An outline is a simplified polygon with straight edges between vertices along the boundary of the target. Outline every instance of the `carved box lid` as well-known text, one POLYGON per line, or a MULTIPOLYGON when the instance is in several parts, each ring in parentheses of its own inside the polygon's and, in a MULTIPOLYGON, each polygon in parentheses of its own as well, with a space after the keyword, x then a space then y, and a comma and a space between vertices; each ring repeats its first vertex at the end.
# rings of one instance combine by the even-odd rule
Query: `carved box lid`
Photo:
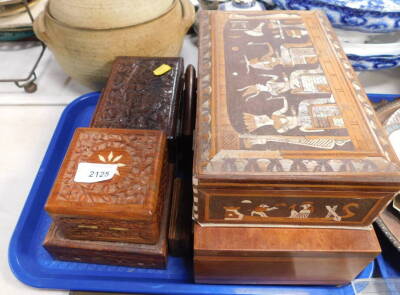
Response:
POLYGON ((229 182, 246 183, 285 182, 312 183, 391 184, 398 189, 400 183, 399 162, 373 109, 326 17, 318 11, 284 11, 238 12, 207 11, 200 14, 198 102, 195 141, 194 185, 229 182))
POLYGON ((98 104, 90 127, 105 128, 150 129, 165 131, 168 139, 175 139, 178 126, 178 116, 181 93, 182 89, 183 67, 183 59, 179 57, 117 57, 113 64, 112 71, 98 104), (163 64, 170 66, 171 70, 159 76, 156 75, 152 72, 163 64))
POLYGON ((61 215, 115 219, 152 221, 158 220, 165 190, 166 182, 162 175, 166 157, 166 138, 164 132, 155 130, 137 130, 90 128, 78 128, 75 132, 46 204, 46 211, 53 215, 61 215), (116 165, 116 172, 111 179, 93 183, 77 182, 76 177, 79 163, 107 164, 116 165))

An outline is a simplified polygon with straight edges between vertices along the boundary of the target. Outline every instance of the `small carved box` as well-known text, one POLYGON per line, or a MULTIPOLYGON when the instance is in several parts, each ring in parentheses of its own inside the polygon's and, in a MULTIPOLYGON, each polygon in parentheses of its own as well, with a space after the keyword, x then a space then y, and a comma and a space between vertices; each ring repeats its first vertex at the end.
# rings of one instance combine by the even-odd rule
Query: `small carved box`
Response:
POLYGON ((56 225, 52 224, 45 238, 43 245, 53 258, 58 260, 113 265, 148 268, 165 268, 167 260, 167 241, 168 221, 170 206, 170 196, 172 188, 172 180, 168 184, 168 192, 164 200, 164 205, 162 214, 160 236, 156 244, 152 245, 146 244, 121 243, 98 241, 76 240, 67 239, 56 225))
POLYGON ((171 161, 175 158, 175 152, 176 140, 179 135, 180 123, 178 119, 180 116, 181 101, 183 86, 183 59, 179 57, 118 57, 114 62, 111 73, 106 86, 97 105, 95 113, 91 123, 91 127, 104 128, 143 129, 162 130, 166 132, 169 148, 171 161), (165 64, 171 67, 170 71, 158 76, 152 72, 163 64, 165 64))
POLYGON ((203 225, 220 224, 242 226, 279 224, 317 226, 368 226, 372 222, 400 188, 400 177, 399 162, 373 109, 326 17, 319 11, 285 11, 237 12, 205 11, 200 16, 198 100, 195 145, 194 178, 194 203, 193 218, 203 225))
POLYGON ((341 285, 352 281, 381 251, 379 242, 373 229, 361 230, 357 229, 315 228, 285 228, 205 227, 195 225, 194 234, 194 274, 196 283, 221 284, 280 284, 313 285, 341 285))
POLYGON ((169 179, 166 157, 166 140, 164 132, 155 130, 137 130, 90 128, 80 128, 76 130, 45 207, 64 236, 69 239, 107 241, 155 244, 159 239, 161 211, 169 179), (111 169, 115 169, 108 172, 112 178, 92 181, 99 173, 108 173, 103 169, 111 169), (82 165, 88 165, 84 163, 89 163, 90 170, 82 170, 82 165), (89 180, 76 177, 84 173, 89 180))

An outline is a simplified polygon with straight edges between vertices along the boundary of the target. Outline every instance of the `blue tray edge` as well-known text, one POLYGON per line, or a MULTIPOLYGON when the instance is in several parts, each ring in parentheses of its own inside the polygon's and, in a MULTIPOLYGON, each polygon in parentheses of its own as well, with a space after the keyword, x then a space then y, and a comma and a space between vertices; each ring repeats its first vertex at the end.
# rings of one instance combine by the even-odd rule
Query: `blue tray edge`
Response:
POLYGON ((99 95, 99 92, 92 92, 83 95, 77 98, 67 105, 63 111, 52 136, 45 154, 37 173, 32 186, 20 215, 16 226, 13 232, 8 249, 8 261, 10 268, 15 276, 22 282, 31 286, 41 288, 43 287, 42 280, 39 280, 25 271, 20 262, 16 253, 13 249, 15 249, 19 235, 21 234, 22 228, 26 220, 25 216, 28 214, 31 204, 34 200, 34 196, 38 190, 38 187, 43 176, 45 169, 49 164, 49 160, 45 155, 51 154, 54 149, 54 144, 60 135, 61 130, 67 119, 70 110, 76 107, 81 101, 92 98, 95 96, 99 95))
POLYGON ((395 99, 400 98, 400 95, 398 94, 383 94, 369 93, 368 96, 369 100, 374 103, 378 103, 384 100, 390 101, 394 101, 395 99))

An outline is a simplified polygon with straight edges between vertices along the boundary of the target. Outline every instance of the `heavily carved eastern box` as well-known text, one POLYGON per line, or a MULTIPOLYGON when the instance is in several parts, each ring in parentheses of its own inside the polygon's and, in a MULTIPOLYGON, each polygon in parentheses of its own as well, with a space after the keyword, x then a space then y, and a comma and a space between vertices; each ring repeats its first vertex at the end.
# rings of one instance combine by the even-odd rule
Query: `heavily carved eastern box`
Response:
POLYGON ((166 152, 166 139, 163 131, 149 130, 105 129, 99 128, 78 128, 75 133, 58 174, 46 204, 46 209, 67 239, 111 241, 155 244, 159 239, 160 216, 168 182, 170 178, 167 167, 166 152), (107 164, 101 168, 114 167, 115 171, 111 179, 88 183, 76 178, 82 163, 88 163, 92 166, 91 171, 86 171, 89 179, 94 177, 96 173, 107 173, 107 171, 96 171, 100 164, 107 164))
MULTIPOLYGON (((47 234, 43 245, 53 258, 57 260, 80 262, 113 265, 117 265, 134 267, 153 268, 165 268, 167 260, 167 241, 168 221, 170 206, 170 196, 172 188, 172 182, 168 183, 168 191, 164 200, 164 206, 162 214, 160 236, 156 244, 152 245, 145 244, 123 243, 97 241, 77 240, 67 239, 56 225, 52 224, 47 234)), ((170 167, 171 174, 174 167, 170 167)))
POLYGON ((388 141, 387 136, 376 116, 359 81, 337 39, 326 17, 318 11, 227 12, 207 11, 200 15, 200 38, 198 94, 195 142, 194 179, 194 203, 193 218, 203 225, 221 224, 239 225, 289 224, 317 226, 368 226, 400 188, 399 162, 388 141))
POLYGON ((111 73, 105 88, 98 103, 94 116, 91 123, 91 127, 106 128, 148 129, 161 130, 165 131, 168 141, 171 161, 175 155, 175 150, 176 140, 179 135, 179 116, 183 85, 183 59, 178 57, 118 57, 114 62, 111 73), (157 76, 152 72, 164 64, 170 66, 171 70, 163 75, 157 76))
POLYGON ((315 228, 277 228, 215 227, 202 227, 195 224, 194 237, 194 274, 196 283, 223 284, 277 284, 340 285, 348 283, 358 275, 381 251, 377 237, 373 229, 361 230, 357 229, 315 228))

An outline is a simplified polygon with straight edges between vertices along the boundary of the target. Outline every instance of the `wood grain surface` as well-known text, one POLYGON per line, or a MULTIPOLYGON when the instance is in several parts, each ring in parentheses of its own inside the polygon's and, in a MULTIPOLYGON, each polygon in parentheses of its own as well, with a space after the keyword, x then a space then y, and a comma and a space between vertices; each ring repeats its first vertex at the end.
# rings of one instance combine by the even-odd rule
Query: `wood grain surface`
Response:
POLYGON ((233 284, 330 284, 335 285, 344 284, 350 281, 380 253, 379 243, 373 230, 321 229, 279 228, 242 228, 202 227, 196 224, 194 234, 194 259, 195 281, 199 283, 233 284))

